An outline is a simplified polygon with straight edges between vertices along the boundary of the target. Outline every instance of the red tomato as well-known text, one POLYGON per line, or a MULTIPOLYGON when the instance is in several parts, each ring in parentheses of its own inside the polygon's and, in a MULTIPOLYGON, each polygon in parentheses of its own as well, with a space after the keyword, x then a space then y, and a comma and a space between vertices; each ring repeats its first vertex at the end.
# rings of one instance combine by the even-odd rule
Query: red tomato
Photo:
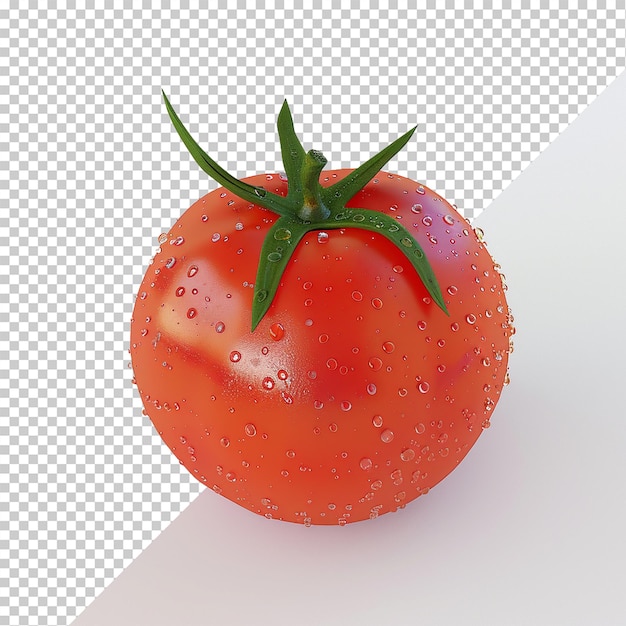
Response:
MULTIPOLYGON (((254 330, 250 330, 259 259, 266 236, 287 238, 289 234, 272 228, 279 216, 220 187, 193 204, 160 241, 160 246, 141 284, 131 323, 131 355, 136 381, 145 409, 165 443, 196 478, 215 491, 261 516, 307 524, 346 524, 400 509, 438 483, 460 463, 489 422, 506 380, 512 324, 501 275, 476 231, 441 197, 424 186, 398 175, 380 172, 345 205, 376 211, 403 225, 422 247, 437 279, 448 314, 438 306, 402 250, 382 234, 356 227, 312 230, 304 235, 287 263, 270 306, 254 330)), ((245 182, 286 198, 289 187, 284 175, 270 174, 245 178, 245 182)), ((327 188, 354 170, 325 171, 318 180, 327 188)))

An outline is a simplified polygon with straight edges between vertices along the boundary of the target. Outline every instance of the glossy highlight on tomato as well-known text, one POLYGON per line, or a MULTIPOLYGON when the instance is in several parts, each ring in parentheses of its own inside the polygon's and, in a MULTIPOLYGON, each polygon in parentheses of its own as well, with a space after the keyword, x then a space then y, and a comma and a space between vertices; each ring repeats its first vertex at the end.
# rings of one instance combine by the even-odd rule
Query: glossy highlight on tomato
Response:
MULTIPOLYGON (((401 508, 436 485, 459 464, 488 425, 508 378, 507 369, 514 329, 501 270, 488 253, 481 235, 446 200, 419 182, 379 170, 341 209, 355 225, 310 230, 302 235, 280 274, 270 306, 251 329, 260 260, 268 237, 272 237, 273 253, 293 236, 288 226, 276 228, 280 216, 220 186, 193 204, 159 241, 159 246, 139 289, 131 325, 131 357, 137 387, 147 414, 163 440, 180 461, 201 483, 249 510, 266 517, 305 524, 345 524, 375 517, 401 508), (437 281, 443 303, 438 305, 401 248, 415 243, 423 250, 437 281), (396 222, 412 236, 403 243, 376 232, 376 223, 360 229, 361 220, 372 219, 371 210, 387 217, 380 229, 396 222)), ((273 173, 247 177, 241 182, 285 198, 290 188, 285 174, 273 173)), ((350 176, 355 170, 321 171, 318 183, 326 189, 350 176)))

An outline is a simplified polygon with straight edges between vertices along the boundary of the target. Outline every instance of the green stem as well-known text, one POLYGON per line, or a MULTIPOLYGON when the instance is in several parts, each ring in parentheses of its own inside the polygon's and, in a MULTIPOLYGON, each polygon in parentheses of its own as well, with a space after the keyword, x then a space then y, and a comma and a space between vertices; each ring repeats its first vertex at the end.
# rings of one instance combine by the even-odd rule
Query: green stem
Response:
POLYGON ((208 156, 191 136, 163 93, 167 111, 179 135, 200 167, 219 183, 237 195, 280 216, 266 237, 261 251, 252 307, 252 331, 257 326, 271 305, 288 262, 303 236, 309 231, 338 228, 359 228, 381 233, 401 250, 414 267, 431 296, 444 313, 448 314, 439 285, 425 254, 411 233, 390 217, 379 212, 367 209, 347 209, 346 205, 353 196, 366 185, 409 140, 415 129, 409 131, 357 168, 348 176, 329 187, 324 187, 319 183, 320 174, 327 161, 321 152, 314 150, 305 153, 295 133, 289 108, 285 100, 278 118, 278 128, 284 165, 288 180, 287 196, 282 196, 248 184, 233 177, 208 156))
POLYGON ((327 163, 327 160, 321 152, 316 150, 310 150, 305 156, 302 166, 301 175, 303 198, 303 206, 297 211, 297 215, 303 222, 312 223, 327 219, 330 215, 331 211, 324 203, 322 197, 322 187, 319 182, 319 177, 322 170, 327 163))

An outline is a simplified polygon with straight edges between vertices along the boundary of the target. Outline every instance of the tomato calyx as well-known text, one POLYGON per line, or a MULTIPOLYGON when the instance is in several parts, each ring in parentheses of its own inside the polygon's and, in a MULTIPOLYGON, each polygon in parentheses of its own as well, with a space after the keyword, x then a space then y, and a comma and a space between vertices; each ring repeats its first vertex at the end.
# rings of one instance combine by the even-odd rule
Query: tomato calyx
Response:
POLYGON ((420 244, 404 226, 388 215, 375 210, 360 208, 347 208, 347 203, 380 172, 383 166, 407 144, 414 132, 414 127, 350 173, 347 177, 327 187, 321 185, 319 177, 328 160, 317 150, 305 151, 295 132, 292 117, 286 100, 283 104, 277 123, 284 169, 288 182, 287 196, 282 196, 268 191, 262 187, 251 185, 234 177, 215 162, 197 143, 186 129, 163 92, 166 108, 174 127, 194 159, 205 172, 224 187, 239 197, 275 213, 280 216, 272 226, 262 246, 256 278, 252 308, 252 332, 256 328, 269 308, 279 287, 284 272, 293 253, 302 239, 308 232, 347 228, 356 228, 375 232, 387 238, 402 252, 417 272, 433 300, 444 313, 448 313, 438 281, 420 244))

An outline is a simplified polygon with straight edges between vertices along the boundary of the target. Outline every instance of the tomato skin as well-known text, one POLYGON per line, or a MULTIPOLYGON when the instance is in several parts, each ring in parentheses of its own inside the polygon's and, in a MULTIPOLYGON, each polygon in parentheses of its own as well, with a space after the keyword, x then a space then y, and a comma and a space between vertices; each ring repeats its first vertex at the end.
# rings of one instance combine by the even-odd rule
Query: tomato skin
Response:
MULTIPOLYGON (((448 202, 424 186, 403 177, 382 172, 346 205, 374 209, 399 219, 424 249, 444 294, 449 317, 437 307, 403 253, 381 235, 354 228, 308 233, 295 251, 271 307, 254 332, 250 332, 253 290, 262 242, 277 216, 220 188, 197 201, 176 222, 148 268, 136 300, 131 327, 131 355, 137 386, 147 413, 162 438, 185 467, 204 484, 255 513, 282 520, 310 524, 343 524, 368 519, 401 508, 436 485, 458 465, 487 425, 506 381, 512 326, 500 273, 476 233, 448 202)), ((245 181, 281 195, 288 193, 285 178, 275 174, 247 177, 245 181)), ((326 187, 347 175, 351 170, 324 171, 320 180, 326 187)))

